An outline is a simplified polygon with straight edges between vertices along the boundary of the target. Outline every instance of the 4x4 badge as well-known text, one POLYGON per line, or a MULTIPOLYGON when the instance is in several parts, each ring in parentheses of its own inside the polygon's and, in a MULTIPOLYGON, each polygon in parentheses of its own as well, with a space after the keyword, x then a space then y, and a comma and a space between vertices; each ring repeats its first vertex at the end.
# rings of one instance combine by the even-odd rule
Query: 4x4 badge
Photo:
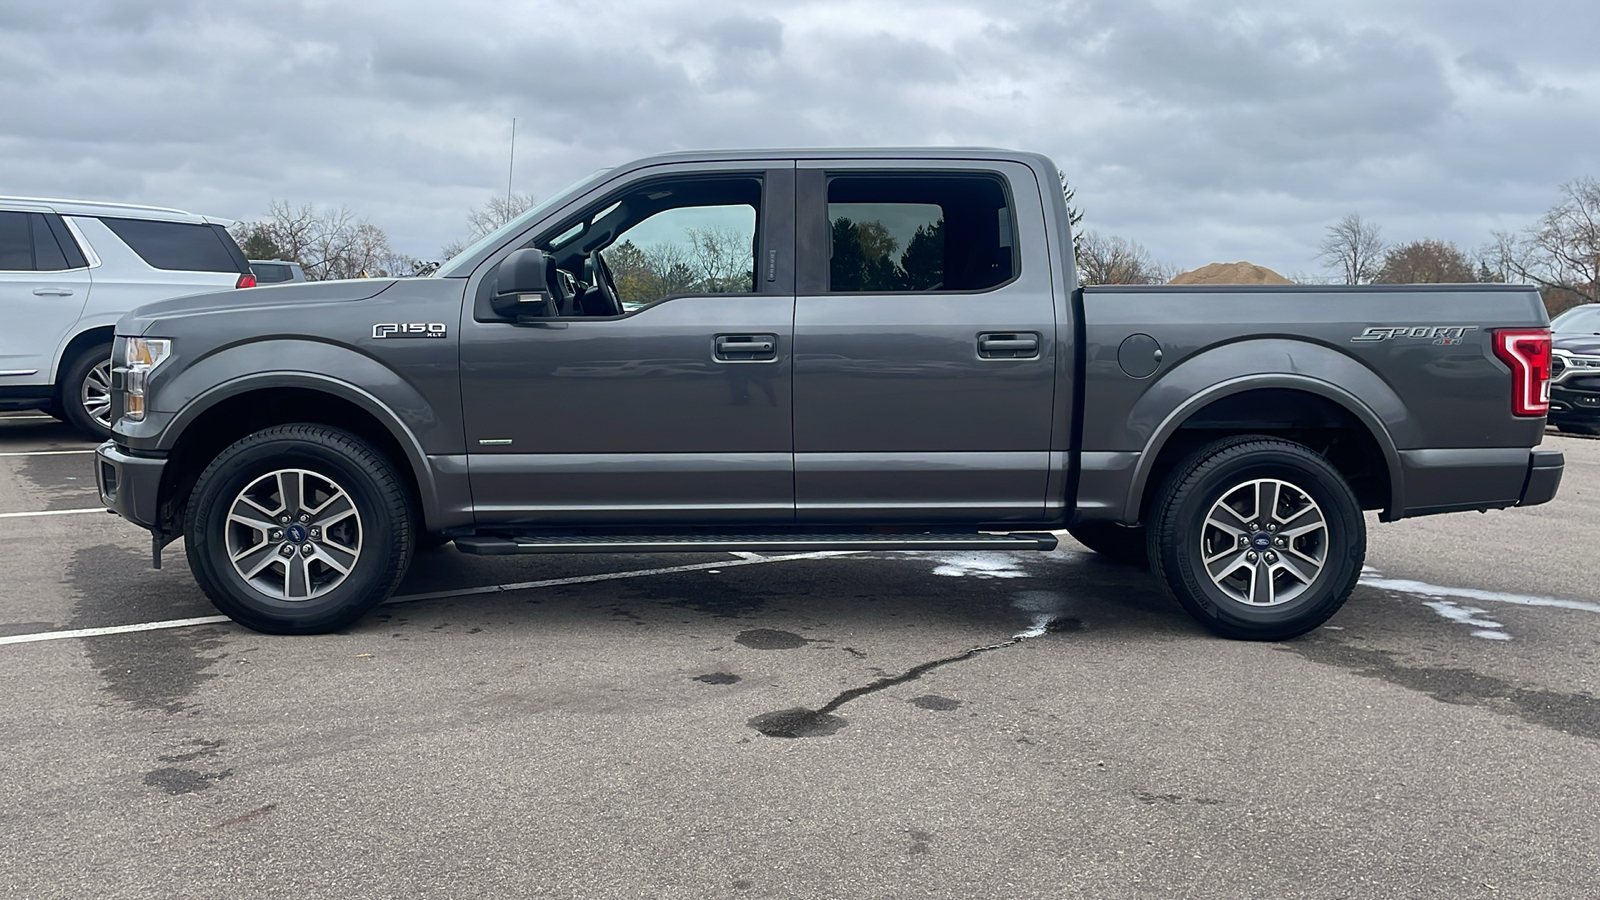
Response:
POLYGON ((381 323, 373 325, 372 334, 373 339, 410 338, 443 338, 447 336, 447 329, 445 323, 381 323))

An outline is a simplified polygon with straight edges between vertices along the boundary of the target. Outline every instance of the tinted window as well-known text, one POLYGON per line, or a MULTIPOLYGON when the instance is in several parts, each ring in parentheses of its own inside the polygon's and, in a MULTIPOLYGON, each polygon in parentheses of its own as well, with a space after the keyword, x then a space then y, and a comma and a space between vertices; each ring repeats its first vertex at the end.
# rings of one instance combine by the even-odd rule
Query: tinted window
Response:
POLYGON ((290 268, 287 264, 257 263, 251 263, 251 269, 260 283, 277 283, 290 281, 293 277, 290 268))
POLYGON ((157 269, 214 272, 239 272, 239 266, 232 252, 212 227, 207 225, 107 217, 101 220, 149 265, 157 269))
POLYGON ((36 213, 29 214, 32 234, 36 268, 41 271, 61 271, 69 268, 67 259, 51 230, 44 215, 36 213))
POLYGON ((34 269, 28 214, 17 212, 0 212, 0 270, 19 271, 28 271, 34 269))
POLYGON ((994 176, 838 176, 828 186, 828 217, 831 234, 829 289, 836 292, 962 291, 990 289, 1011 279, 1016 268, 1011 211, 1002 185, 994 176))

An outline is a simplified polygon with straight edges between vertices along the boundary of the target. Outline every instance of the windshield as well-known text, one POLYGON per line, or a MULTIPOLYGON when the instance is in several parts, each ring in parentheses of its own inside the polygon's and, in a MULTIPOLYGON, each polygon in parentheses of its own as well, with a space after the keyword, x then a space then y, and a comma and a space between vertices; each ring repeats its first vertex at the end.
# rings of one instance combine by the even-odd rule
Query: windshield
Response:
POLYGON ((1552 322, 1552 330, 1557 334, 1580 335, 1600 334, 1600 305, 1590 305, 1572 309, 1558 316, 1552 322))
POLYGON ((471 259, 485 249, 498 244, 519 231, 554 207, 566 201, 568 197, 579 193, 609 173, 613 169, 601 168, 554 194, 542 202, 493 231, 480 238, 442 264, 433 274, 437 277, 465 277, 470 273, 465 269, 471 259), (456 272, 458 265, 462 270, 456 272))

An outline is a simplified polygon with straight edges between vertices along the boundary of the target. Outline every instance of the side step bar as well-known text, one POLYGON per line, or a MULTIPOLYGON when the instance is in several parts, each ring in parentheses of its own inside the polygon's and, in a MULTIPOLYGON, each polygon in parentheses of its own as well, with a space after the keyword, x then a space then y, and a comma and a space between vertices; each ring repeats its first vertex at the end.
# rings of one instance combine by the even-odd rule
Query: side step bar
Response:
POLYGON ((505 555, 539 553, 610 553, 746 551, 789 552, 833 550, 935 550, 960 549, 1011 550, 1054 550, 1058 539, 1050 533, 856 534, 820 534, 782 533, 776 534, 590 535, 524 535, 502 536, 476 535, 456 538, 453 543, 460 552, 478 555, 505 555))

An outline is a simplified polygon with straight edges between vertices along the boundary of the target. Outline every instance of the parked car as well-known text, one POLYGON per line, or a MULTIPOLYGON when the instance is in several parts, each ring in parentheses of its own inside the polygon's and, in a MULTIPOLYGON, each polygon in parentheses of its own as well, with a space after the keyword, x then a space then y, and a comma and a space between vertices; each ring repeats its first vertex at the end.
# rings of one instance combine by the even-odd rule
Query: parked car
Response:
POLYGON ((428 277, 311 283, 272 288, 272 304, 236 304, 217 294, 149 304, 117 325, 113 440, 100 445, 96 471, 104 504, 152 533, 154 554, 181 534, 192 574, 217 607, 250 628, 282 634, 344 629, 396 589, 418 544, 442 538, 473 554, 708 551, 1052 549, 1062 527, 1098 553, 1146 559, 1165 590, 1204 625, 1224 637, 1281 640, 1316 628, 1340 608, 1359 578, 1367 544, 1365 509, 1382 519, 1543 504, 1556 494, 1565 458, 1538 447, 1544 433, 1551 336, 1540 294, 1528 285, 1079 287, 1060 175, 1045 156, 988 149, 681 152, 601 172, 485 236, 428 277), (713 271, 653 278, 641 247, 694 246, 712 222, 728 257, 713 271))
POLYGON ((302 266, 297 262, 281 260, 259 260, 251 259, 248 264, 256 277, 258 285, 264 285, 295 282, 303 282, 307 280, 302 266))
POLYGON ((1589 435, 1600 434, 1600 304, 1585 304, 1565 311, 1552 320, 1553 346, 1549 422, 1562 431, 1589 435))
POLYGON ((67 421, 88 437, 103 439, 111 433, 111 346, 116 321, 129 310, 150 302, 223 288, 249 288, 256 283, 244 256, 225 228, 229 221, 171 209, 113 203, 0 196, 0 314, 6 325, 0 332, 0 409, 41 409, 67 421))

